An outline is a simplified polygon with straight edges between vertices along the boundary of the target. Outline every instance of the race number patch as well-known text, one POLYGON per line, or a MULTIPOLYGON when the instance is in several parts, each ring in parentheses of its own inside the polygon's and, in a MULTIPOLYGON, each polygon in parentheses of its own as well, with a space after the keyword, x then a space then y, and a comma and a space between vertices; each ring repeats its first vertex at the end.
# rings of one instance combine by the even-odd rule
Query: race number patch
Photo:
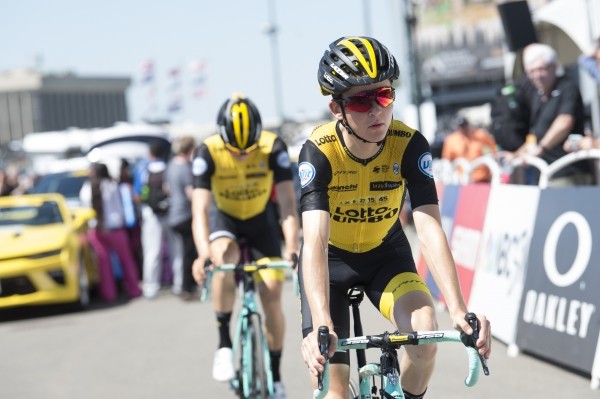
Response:
POLYGON ((193 160, 192 168, 192 172, 194 176, 199 176, 203 174, 207 171, 208 166, 206 160, 200 157, 198 157, 193 160))

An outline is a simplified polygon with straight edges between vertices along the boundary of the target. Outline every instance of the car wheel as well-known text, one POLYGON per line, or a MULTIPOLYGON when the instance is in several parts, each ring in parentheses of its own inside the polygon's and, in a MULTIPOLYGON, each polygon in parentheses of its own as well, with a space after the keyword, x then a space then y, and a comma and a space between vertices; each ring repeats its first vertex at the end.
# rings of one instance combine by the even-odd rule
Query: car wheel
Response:
POLYGON ((83 258, 84 257, 80 257, 79 266, 78 283, 79 293, 79 297, 77 305, 81 309, 85 309, 89 305, 91 300, 90 289, 90 281, 86 264, 83 258))

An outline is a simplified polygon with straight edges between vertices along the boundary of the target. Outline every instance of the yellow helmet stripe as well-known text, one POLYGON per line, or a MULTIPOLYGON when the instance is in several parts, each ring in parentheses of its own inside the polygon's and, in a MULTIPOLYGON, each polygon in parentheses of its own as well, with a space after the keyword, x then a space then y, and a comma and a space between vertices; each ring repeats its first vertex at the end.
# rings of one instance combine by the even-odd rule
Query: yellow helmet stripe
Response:
POLYGON ((250 134, 249 129, 250 125, 249 114, 247 104, 242 102, 243 103, 233 104, 232 107, 232 113, 233 131, 238 145, 240 149, 245 149, 248 143, 250 134))
POLYGON ((375 52, 370 42, 363 38, 348 38, 339 42, 338 45, 343 45, 350 50, 357 59, 367 73, 369 77, 374 78, 377 76, 377 64, 375 58, 375 52), (350 39, 359 40, 366 47, 369 57, 371 61, 371 66, 365 58, 360 51, 356 46, 350 39))

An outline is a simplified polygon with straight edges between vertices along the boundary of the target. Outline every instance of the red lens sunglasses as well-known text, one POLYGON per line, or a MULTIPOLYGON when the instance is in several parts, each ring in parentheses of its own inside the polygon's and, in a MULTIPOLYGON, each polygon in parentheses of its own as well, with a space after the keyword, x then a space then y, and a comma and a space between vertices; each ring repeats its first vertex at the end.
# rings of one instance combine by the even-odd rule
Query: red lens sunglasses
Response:
POLYGON ((382 87, 377 89, 361 92, 351 96, 337 100, 343 104, 348 111, 365 113, 370 110, 374 101, 376 101, 381 107, 386 108, 394 102, 395 98, 395 90, 391 87, 382 87))

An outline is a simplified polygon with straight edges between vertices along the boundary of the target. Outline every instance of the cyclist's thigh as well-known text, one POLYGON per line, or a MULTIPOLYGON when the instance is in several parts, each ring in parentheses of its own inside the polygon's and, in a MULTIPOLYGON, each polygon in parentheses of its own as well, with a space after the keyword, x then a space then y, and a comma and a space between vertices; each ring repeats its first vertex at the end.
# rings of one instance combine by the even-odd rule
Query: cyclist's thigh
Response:
POLYGON ((240 260, 240 250, 237 241, 239 233, 234 219, 219 211, 216 211, 211 219, 210 234, 209 239, 211 243, 211 254, 216 264, 229 263, 238 263, 240 260))
POLYGON ((428 306, 432 304, 430 292, 424 281, 417 273, 412 252, 408 244, 402 240, 395 245, 385 245, 373 254, 372 261, 377 267, 371 279, 365 288, 365 292, 371 301, 385 317, 393 321, 393 309, 396 302, 412 304, 414 309, 421 305, 428 306))

